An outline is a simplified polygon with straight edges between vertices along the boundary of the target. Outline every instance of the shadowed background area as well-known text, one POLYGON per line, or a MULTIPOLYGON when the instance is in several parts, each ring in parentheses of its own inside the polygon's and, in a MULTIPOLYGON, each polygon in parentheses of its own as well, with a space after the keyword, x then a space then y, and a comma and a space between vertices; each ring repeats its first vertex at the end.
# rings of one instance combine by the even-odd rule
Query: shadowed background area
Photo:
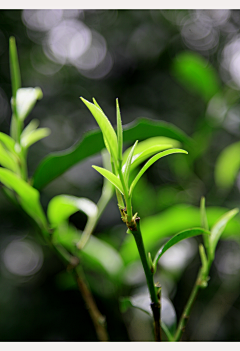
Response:
MULTIPOLYGON (((41 87, 43 96, 28 117, 26 123, 35 118, 40 121, 40 127, 49 127, 52 134, 31 147, 28 156, 29 176, 33 176, 41 160, 50 153, 66 150, 79 142, 87 131, 97 130, 97 124, 79 97, 83 96, 86 100, 96 99, 114 126, 116 125, 115 98, 119 99, 123 124, 127 124, 141 117, 173 124, 193 140, 192 148, 183 142, 181 146, 189 151, 189 157, 173 155, 154 164, 139 182, 133 197, 134 212, 138 211, 146 231, 146 247, 155 253, 166 238, 193 225, 200 226, 199 202, 202 196, 206 196, 206 203, 209 208, 209 222, 230 209, 240 206, 239 150, 240 120, 240 10, 61 10, 0 10, 0 131, 9 134, 11 114, 11 83, 9 65, 9 36, 16 38, 23 87, 41 87), (235 151, 222 160, 218 156, 232 144, 236 145, 235 151), (229 161, 235 164, 231 169, 229 161)), ((61 262, 37 234, 25 214, 15 207, 0 190, 0 341, 96 341, 96 335, 82 297, 61 262)), ((148 315, 135 308, 121 312, 119 300, 123 296, 134 295, 136 304, 147 305, 145 281, 141 265, 127 236, 125 227, 120 218, 115 197, 113 197, 100 219, 94 234, 119 252, 125 266, 120 277, 112 279, 94 270, 90 264, 82 265, 100 311, 106 316, 111 341, 153 341, 151 321, 148 315)), ((208 288, 199 293, 183 339, 194 341, 240 341, 240 246, 240 220, 239 215, 226 229, 226 233, 217 250, 208 288)), ((197 244, 202 240, 198 237, 186 240, 173 247, 160 261, 157 278, 163 286, 163 314, 165 323, 172 329, 188 298, 200 264, 197 244)), ((100 197, 103 179, 91 166, 102 166, 101 155, 97 153, 72 167, 41 189, 41 202, 45 210, 52 197, 61 194, 65 194, 88 198, 96 203, 100 197)), ((70 217, 70 221, 82 231, 86 222, 85 215, 79 212, 70 217)), ((114 267, 118 261, 107 259, 103 248, 102 257, 103 263, 114 267)))

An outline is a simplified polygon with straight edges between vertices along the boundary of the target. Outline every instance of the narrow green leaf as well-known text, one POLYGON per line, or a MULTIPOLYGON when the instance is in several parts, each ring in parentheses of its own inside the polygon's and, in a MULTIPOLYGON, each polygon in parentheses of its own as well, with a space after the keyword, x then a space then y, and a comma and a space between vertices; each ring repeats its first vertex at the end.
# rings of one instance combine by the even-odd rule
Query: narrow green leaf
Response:
POLYGON ((188 154, 188 152, 184 150, 180 149, 169 149, 171 150, 164 151, 153 156, 142 168, 138 174, 133 181, 130 187, 129 195, 131 195, 133 191, 134 188, 141 177, 150 166, 159 159, 165 156, 176 153, 183 153, 188 154))
POLYGON ((20 142, 22 147, 26 149, 30 147, 31 145, 44 138, 50 135, 51 131, 49 128, 38 128, 40 129, 33 130, 27 134, 24 135, 26 136, 21 137, 21 141, 20 142))
POLYGON ((190 228, 192 229, 185 230, 179 233, 174 236, 162 246, 160 250, 157 253, 154 259, 153 264, 156 270, 156 268, 157 264, 162 255, 170 248, 174 245, 181 241, 185 239, 199 235, 205 234, 210 235, 210 232, 201 228, 190 228))
POLYGON ((199 250, 202 266, 202 274, 203 280, 205 280, 208 273, 208 261, 205 251, 204 247, 201 243, 199 246, 199 250))
POLYGON ((4 133, 0 132, 0 140, 8 150, 14 154, 16 154, 15 141, 15 140, 8 135, 4 133))
POLYGON ((25 119, 29 114, 38 100, 39 100, 43 97, 42 90, 38 87, 34 88, 28 87, 30 88, 22 88, 17 90, 16 101, 16 106, 18 117, 21 121, 24 121, 25 119))
POLYGON ((215 179, 217 186, 226 190, 233 186, 240 168, 240 142, 236 142, 226 147, 220 154, 216 162, 215 169, 215 179))
POLYGON ((212 253, 214 253, 218 242, 227 224, 239 211, 238 207, 224 214, 215 224, 212 228, 211 230, 211 234, 209 242, 212 253))
POLYGON ((16 99, 17 91, 21 86, 21 78, 19 66, 17 50, 15 38, 14 37, 10 37, 9 42, 9 46, 10 66, 11 77, 12 91, 12 95, 14 99, 16 99))
POLYGON ((122 157, 123 141, 123 133, 122 126, 121 115, 119 105, 118 99, 116 99, 116 103, 117 117, 117 130, 118 148, 118 158, 120 162, 122 161, 122 157))
POLYGON ((123 195, 124 193, 123 188, 121 182, 119 178, 111 172, 103 168, 96 166, 91 166, 95 169, 102 175, 110 181, 123 195))
POLYGON ((2 165, 4 167, 9 169, 15 173, 17 173, 19 169, 16 156, 15 156, 6 150, 3 146, 1 142, 0 143, 0 165, 2 165))
MULTIPOLYGON (((201 199, 200 207, 201 221, 201 225, 204 229, 209 230, 209 227, 206 212, 205 203, 205 199, 203 196, 201 199)), ((209 248, 209 242, 210 238, 208 236, 204 236, 203 239, 205 246, 208 252, 209 248)))
POLYGON ((118 148, 117 137, 115 132, 111 124, 106 116, 100 108, 81 97, 82 100, 89 109, 92 114, 96 120, 100 128, 107 143, 106 147, 107 147, 111 150, 111 155, 116 163, 117 163, 118 148))
POLYGON ((85 213, 88 217, 92 217, 96 215, 97 211, 97 207, 95 203, 86 198, 80 198, 72 196, 64 195, 58 195, 53 198, 49 203, 47 211, 47 214, 50 222, 53 227, 57 226, 61 223, 65 221, 73 214, 79 210, 85 213))
MULTIPOLYGON (((102 137, 102 132, 99 130, 93 130, 93 131, 86 133, 80 141, 70 148, 64 151, 51 153, 41 161, 33 177, 33 183, 34 187, 40 190, 41 189, 53 180, 78 163, 85 159, 98 153, 106 147, 102 137)), ((123 126, 123 141, 133 143, 136 139, 141 140, 145 140, 146 138, 159 137, 160 134, 164 137, 174 139, 184 143, 191 147, 192 143, 191 139, 179 129, 170 123, 142 118, 140 118, 127 125, 123 126)), ((159 143, 162 144, 166 144, 166 139, 159 143)), ((179 147, 171 141, 170 143, 174 146, 179 147)), ((139 142, 137 149, 141 143, 139 142)))
POLYGON ((47 224, 46 218, 39 201, 40 194, 37 190, 33 188, 26 182, 16 175, 10 171, 4 168, 0 168, 0 181, 8 188, 16 192, 19 197, 19 201, 25 211, 38 223, 41 228, 46 228, 47 224))
POLYGON ((27 136, 31 132, 37 129, 39 125, 39 121, 36 119, 32 119, 34 120, 31 120, 29 124, 25 127, 21 134, 21 138, 23 138, 27 136))
POLYGON ((134 143, 134 144, 129 154, 125 164, 124 165, 124 177, 125 183, 127 187, 128 190, 128 184, 130 172, 131 163, 134 151, 136 146, 137 146, 138 140, 134 143))

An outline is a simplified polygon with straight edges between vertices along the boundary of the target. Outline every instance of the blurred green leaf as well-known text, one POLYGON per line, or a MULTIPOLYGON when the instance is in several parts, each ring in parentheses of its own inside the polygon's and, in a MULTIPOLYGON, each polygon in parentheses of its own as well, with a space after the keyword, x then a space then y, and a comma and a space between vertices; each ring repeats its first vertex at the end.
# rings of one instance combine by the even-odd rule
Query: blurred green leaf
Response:
POLYGON ((15 140, 8 135, 4 133, 0 132, 0 140, 5 146, 8 150, 14 154, 16 154, 15 141, 15 140))
POLYGON ((21 88, 17 90, 16 101, 16 106, 18 117, 21 121, 24 121, 31 111, 36 103, 36 101, 41 99, 43 95, 42 90, 38 87, 34 88, 28 87, 30 88, 21 88))
MULTIPOLYGON (((161 241, 162 240, 188 228, 201 226, 201 221, 199 207, 189 206, 191 205, 178 204, 164 211, 157 215, 141 219, 141 230, 145 247, 147 252, 155 250, 154 255, 157 250, 161 241)), ((140 258, 138 252, 134 239, 131 235, 126 235, 125 240, 120 250, 120 253, 123 259, 126 264, 127 264, 140 258)), ((224 238, 238 239, 240 231, 240 221, 239 217, 235 217, 228 223, 222 236, 224 238)), ((228 209, 221 207, 208 207, 206 211, 210 228, 215 224, 218 219, 228 211, 228 209)), ((141 218, 141 212, 139 214, 141 218)))
POLYGON ((15 173, 17 173, 19 169, 17 161, 18 161, 15 155, 13 154, 12 154, 5 149, 1 142, 0 143, 0 165, 2 165, 4 167, 9 169, 15 173))
POLYGON ((218 157, 218 158, 215 165, 215 179, 217 186, 224 189, 228 189, 233 186, 240 168, 240 142, 237 142, 230 145, 223 150, 218 157))
POLYGON ((31 145, 44 138, 50 135, 51 131, 49 128, 38 128, 40 129, 33 130, 23 136, 21 136, 21 146, 26 149, 30 147, 31 145))
POLYGON ((37 190, 33 188, 26 182, 16 175, 10 171, 4 168, 0 168, 0 181, 8 188, 16 192, 19 198, 19 201, 24 210, 38 223, 40 227, 46 229, 47 225, 46 218, 39 201, 40 194, 37 190))
POLYGON ((108 119, 104 113, 100 108, 81 97, 82 100, 88 108, 96 120, 102 132, 104 137, 107 142, 107 148, 111 149, 110 150, 110 154, 117 163, 118 155, 118 146, 117 137, 115 132, 111 124, 108 119))
POLYGON ((29 122, 29 123, 24 129, 21 134, 21 138, 24 138, 33 131, 37 129, 39 125, 39 121, 36 119, 34 119, 29 122))
MULTIPOLYGON (((85 134, 82 139, 74 146, 67 150, 50 154, 45 158, 42 161, 35 172, 33 179, 33 186, 40 190, 57 177, 79 162, 99 152, 105 148, 102 136, 102 133, 99 129, 85 134)), ((144 140, 147 138, 155 137, 160 135, 165 137, 175 139, 190 146, 192 142, 190 138, 182 131, 173 125, 162 121, 157 121, 141 118, 123 127, 123 142, 135 142, 136 139, 140 140, 144 140)))
POLYGON ((236 208, 232 210, 223 215, 214 225, 211 230, 210 242, 209 242, 212 252, 214 253, 216 246, 227 224, 239 211, 240 210, 236 208))
POLYGON ((19 66, 17 50, 15 38, 14 37, 10 37, 9 42, 9 46, 10 66, 11 77, 12 91, 12 95, 14 99, 16 99, 17 91, 21 86, 21 78, 19 66))
POLYGON ((96 215, 97 211, 97 207, 95 203, 90 200, 86 198, 80 198, 72 196, 64 195, 59 195, 51 199, 48 206, 47 213, 50 222, 53 227, 57 226, 61 223, 65 221, 73 214, 79 210, 85 213, 88 217, 92 217, 96 215))
POLYGON ((201 96, 204 101, 208 102, 220 89, 220 84, 218 76, 215 70, 204 57, 194 52, 187 51, 183 51, 175 57, 173 61, 172 68, 172 74, 184 87, 188 89, 191 93, 194 92, 201 96))
POLYGON ((107 179, 123 194, 125 194, 124 193, 120 179, 111 172, 103 168, 96 166, 91 166, 107 179))
POLYGON ((188 154, 188 152, 184 150, 180 149, 170 149, 157 154, 150 159, 142 168, 133 181, 130 187, 129 194, 132 194, 133 190, 136 185, 138 181, 149 167, 159 159, 165 156, 172 154, 179 153, 183 153, 188 154))
POLYGON ((117 131, 118 149, 118 158, 121 162, 122 158, 123 140, 123 133, 122 126, 121 115, 119 106, 118 99, 116 99, 116 103, 117 119, 117 131))
POLYGON ((196 236, 205 234, 210 235, 210 232, 205 230, 201 228, 192 228, 183 231, 175 235, 169 240, 165 243, 157 253, 153 261, 153 264, 156 269, 156 267, 158 262, 162 255, 170 248, 179 242, 188 238, 196 236))

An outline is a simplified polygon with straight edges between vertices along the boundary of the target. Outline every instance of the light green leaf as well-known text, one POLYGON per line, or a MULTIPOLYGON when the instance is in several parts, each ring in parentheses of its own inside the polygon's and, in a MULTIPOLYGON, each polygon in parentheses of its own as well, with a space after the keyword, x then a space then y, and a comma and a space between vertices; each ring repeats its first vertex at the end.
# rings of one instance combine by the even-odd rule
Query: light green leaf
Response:
POLYGON ((227 224, 239 211, 239 210, 240 209, 236 208, 232 210, 223 215, 215 224, 212 228, 211 230, 211 234, 209 242, 210 246, 210 250, 211 249, 213 254, 214 254, 217 244, 227 224))
POLYGON ((96 166, 91 166, 95 169, 102 175, 110 181, 123 195, 124 193, 123 189, 120 179, 111 172, 103 168, 96 166))
POLYGON ((96 204, 86 198, 80 198, 72 196, 64 195, 60 195, 54 197, 49 203, 47 213, 50 222, 53 227, 57 226, 68 218, 73 214, 79 210, 83 212, 89 217, 95 216, 98 210, 96 204))
POLYGON ((12 95, 15 100, 16 98, 17 90, 20 89, 21 85, 21 79, 19 66, 17 50, 16 46, 16 42, 14 37, 10 37, 9 43, 9 47, 10 65, 11 78, 12 90, 12 95))
MULTIPOLYGON (((205 199, 203 196, 201 199, 200 207, 201 221, 201 225, 203 229, 209 230, 209 227, 206 212, 205 203, 205 199)), ((204 236, 203 239, 205 246, 208 251, 209 248, 209 238, 208 236, 204 236)))
POLYGON ((3 146, 1 142, 0 143, 0 165, 2 165, 4 167, 9 169, 15 173, 17 173, 19 169, 17 161, 17 158, 12 154, 6 150, 3 146))
POLYGON ((180 149, 170 149, 157 154, 150 159, 142 168, 133 181, 130 188, 129 195, 131 195, 133 191, 133 190, 136 185, 138 181, 148 168, 155 162, 159 159, 165 156, 176 153, 183 153, 188 154, 188 152, 184 150, 180 149))
POLYGON ((118 149, 118 157, 119 161, 122 161, 122 157, 123 141, 123 131, 122 126, 121 115, 119 106, 118 99, 116 99, 116 103, 117 117, 117 131, 118 149))
POLYGON ((240 142, 236 142, 226 147, 220 154, 216 162, 215 169, 215 179, 217 186, 222 188, 224 189, 228 189, 232 186, 233 186, 240 168, 240 142))
POLYGON ((15 140, 8 135, 4 133, 0 132, 0 140, 5 146, 8 150, 14 154, 16 154, 15 140))
POLYGON ((81 97, 82 100, 89 109, 92 114, 96 120, 103 134, 104 138, 107 142, 107 143, 106 147, 110 149, 110 153, 116 163, 117 163, 118 147, 117 137, 115 132, 111 124, 106 116, 100 108, 81 97))
POLYGON ((47 223, 45 215, 40 204, 39 198, 40 196, 39 192, 18 176, 6 169, 0 167, 0 181, 8 188, 16 192, 19 198, 19 201, 24 210, 38 223, 40 227, 45 229, 47 227, 47 223))
POLYGON ((33 108, 36 103, 36 101, 41 99, 43 95, 42 90, 38 87, 34 88, 28 87, 30 88, 21 88, 17 90, 16 101, 16 105, 18 117, 22 122, 26 118, 33 108))
POLYGON ((32 119, 34 120, 31 120, 29 124, 25 127, 21 134, 21 138, 24 138, 33 131, 37 129, 39 125, 39 121, 36 119, 32 119))
POLYGON ((134 151, 136 146, 137 146, 138 140, 134 143, 134 144, 129 154, 125 164, 124 165, 124 177, 125 183, 127 187, 128 190, 128 184, 130 172, 131 163, 134 151))
POLYGON ((44 138, 51 134, 51 130, 48 128, 38 128, 40 129, 33 130, 27 134, 26 134, 22 137, 21 135, 21 140, 20 142, 22 147, 26 149, 30 147, 31 145, 44 138))
POLYGON ((210 235, 210 232, 201 228, 192 228, 183 231, 179 233, 174 236, 164 244, 161 248, 157 253, 153 261, 153 266, 155 271, 156 270, 157 264, 162 255, 170 248, 174 245, 181 241, 185 239, 199 235, 205 234, 210 235))

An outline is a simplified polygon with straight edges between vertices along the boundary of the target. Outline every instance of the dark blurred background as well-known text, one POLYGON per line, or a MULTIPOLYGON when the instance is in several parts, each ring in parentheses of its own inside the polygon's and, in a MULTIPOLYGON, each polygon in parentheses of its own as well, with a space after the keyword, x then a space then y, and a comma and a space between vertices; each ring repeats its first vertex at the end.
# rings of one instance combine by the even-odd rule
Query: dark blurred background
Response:
MULTIPOLYGON (((173 156, 152 166, 139 184, 138 191, 133 199, 134 207, 141 217, 153 216, 179 204, 199 206, 201 196, 205 196, 207 206, 222 206, 228 209, 240 206, 239 179, 227 193, 219 190, 214 181, 214 168, 219 153, 227 146, 239 140, 240 110, 240 11, 236 10, 9 10, 0 10, 0 130, 9 134, 11 111, 10 107, 11 87, 9 64, 9 37, 14 35, 17 44, 23 87, 41 87, 43 96, 31 113, 26 122, 34 118, 39 119, 41 127, 50 127, 51 135, 30 148, 28 159, 29 174, 32 176, 40 161, 49 153, 66 149, 81 139, 84 133, 97 128, 95 121, 79 98, 81 96, 90 101, 94 96, 113 124, 115 124, 115 98, 119 98, 123 124, 131 122, 140 116, 172 123, 196 141, 197 145, 194 155, 187 161, 173 156), (210 67, 211 80, 200 75, 199 79, 181 69, 184 56, 201 61, 202 67, 210 67)), ((91 321, 80 294, 65 274, 63 264, 35 233, 27 217, 16 209, 0 191, 0 341, 97 341, 91 321)), ((240 263, 240 253, 238 238, 222 241, 219 245, 208 289, 201 291, 193 310, 184 338, 193 341, 240 341, 240 299, 239 295, 240 263)), ((100 310, 106 317, 111 341, 153 340, 151 324, 147 315, 138 310, 130 310, 121 314, 118 302, 119 297, 146 291, 139 263, 136 259, 126 271, 123 280, 117 286, 86 268, 86 275, 100 310)), ((164 288, 168 317, 179 318, 188 297, 200 264, 197 245, 200 239, 192 239, 181 244, 161 263, 159 279, 164 288)), ((50 199, 57 194, 69 194, 90 199, 97 202, 101 194, 102 178, 91 168, 92 164, 101 165, 101 156, 97 155, 74 167, 45 187, 41 193, 41 201, 45 209, 50 199)), ((118 250, 125 238, 125 229, 120 220, 115 197, 105 211, 94 233, 118 250)), ((79 212, 69 220, 82 230, 87 219, 79 212)))

